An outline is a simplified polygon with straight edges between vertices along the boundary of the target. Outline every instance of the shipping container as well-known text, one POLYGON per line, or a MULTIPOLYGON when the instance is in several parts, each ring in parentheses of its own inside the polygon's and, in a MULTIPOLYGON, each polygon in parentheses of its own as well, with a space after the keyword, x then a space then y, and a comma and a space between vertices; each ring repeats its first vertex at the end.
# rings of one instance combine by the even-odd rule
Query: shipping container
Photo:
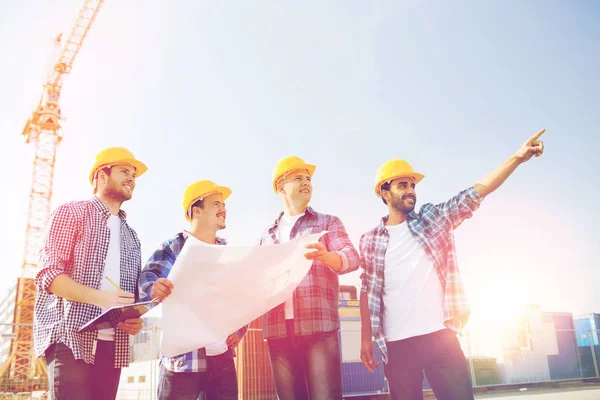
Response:
POLYGON ((475 376, 475 381, 472 376, 471 369, 469 367, 469 376, 472 386, 488 386, 500 384, 499 374, 497 360, 491 357, 472 357, 468 359, 468 363, 472 363, 475 376))
POLYGON ((542 313, 542 319, 552 318, 555 328, 558 354, 548 355, 548 362, 551 380, 555 380, 574 379, 582 377, 577 348, 577 341, 575 333, 575 327, 573 321, 572 313, 542 313))
POLYGON ((593 314, 579 315, 574 318, 575 328, 577 332, 577 342, 578 346, 582 346, 589 347, 591 344, 595 346, 600 345, 599 339, 600 319, 600 314, 591 313, 593 314))
POLYGON ((576 330, 576 337, 578 348, 579 359, 582 377, 588 378, 595 377, 600 377, 600 343, 598 339, 600 331, 600 314, 588 314, 584 315, 579 315, 575 317, 574 322, 576 330))
POLYGON ((339 304, 340 320, 340 330, 339 334, 341 350, 342 366, 342 387, 344 397, 385 394, 389 392, 388 386, 384 374, 382 356, 376 345, 374 345, 374 359, 380 362, 380 366, 375 369, 374 373, 371 373, 365 368, 360 359, 361 335, 361 327, 359 306, 359 302, 354 300, 340 300, 339 304))
POLYGON ((237 348, 236 363, 238 382, 239 398, 242 400, 276 400, 277 398, 274 386, 270 362, 268 355, 267 343, 263 340, 262 331, 262 318, 258 318, 250 324, 249 330, 237 348))

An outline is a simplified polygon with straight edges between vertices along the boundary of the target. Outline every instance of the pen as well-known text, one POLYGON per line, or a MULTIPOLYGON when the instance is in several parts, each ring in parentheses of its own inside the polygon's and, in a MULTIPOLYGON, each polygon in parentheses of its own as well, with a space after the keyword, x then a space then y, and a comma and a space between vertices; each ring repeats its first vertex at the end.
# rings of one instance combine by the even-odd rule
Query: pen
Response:
POLYGON ((106 275, 105 276, 105 277, 109 282, 110 283, 117 289, 120 291, 122 291, 122 289, 111 279, 106 275))

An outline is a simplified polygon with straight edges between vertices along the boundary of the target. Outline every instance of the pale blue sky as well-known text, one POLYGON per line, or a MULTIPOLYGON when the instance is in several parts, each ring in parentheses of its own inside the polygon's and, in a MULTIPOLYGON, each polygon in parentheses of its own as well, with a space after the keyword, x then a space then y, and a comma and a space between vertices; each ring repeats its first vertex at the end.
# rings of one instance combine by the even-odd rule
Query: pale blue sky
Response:
MULTIPOLYGON (((427 177, 417 188, 418 203, 444 201, 492 170, 540 128, 547 127, 545 156, 521 167, 500 190, 489 197, 475 217, 457 232, 459 260, 477 316, 526 303, 539 303, 547 311, 600 312, 598 211, 600 96, 600 27, 600 3, 593 1, 360 1, 332 2, 107 0, 64 86, 61 107, 67 118, 57 160, 54 205, 92 195, 86 178, 95 153, 108 146, 126 146, 149 166, 149 172, 139 180, 134 199, 123 206, 143 243, 144 260, 164 240, 186 226, 180 203, 185 185, 202 178, 232 187, 226 235, 231 244, 251 245, 282 208, 271 188, 271 169, 280 158, 293 154, 317 165, 313 205, 317 210, 340 216, 354 242, 387 211, 373 193, 374 170, 387 159, 403 157, 427 177)), ((20 269, 33 153, 19 135, 38 98, 55 34, 68 31, 83 1, 1 0, 0 25, 0 142, 3 154, 0 165, 5 177, 0 205, 6 213, 0 235, 3 277, 0 291, 13 282, 20 269)), ((358 272, 342 278, 343 282, 358 283, 358 272)))

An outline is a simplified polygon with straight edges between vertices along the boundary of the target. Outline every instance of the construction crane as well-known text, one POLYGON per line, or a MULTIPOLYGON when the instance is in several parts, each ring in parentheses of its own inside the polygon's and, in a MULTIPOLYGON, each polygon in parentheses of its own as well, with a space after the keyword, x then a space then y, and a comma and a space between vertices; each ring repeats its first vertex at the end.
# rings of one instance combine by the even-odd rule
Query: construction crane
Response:
MULTIPOLYGON (((57 147, 62 138, 61 123, 60 95, 64 78, 69 73, 87 35, 102 5, 105 0, 85 0, 69 35, 61 49, 57 59, 45 82, 41 98, 32 115, 28 120, 22 132, 26 142, 34 146, 32 181, 30 193, 22 272, 17 284, 13 337, 10 356, 0 372, 1 375, 8 373, 11 392, 29 392, 33 390, 42 389, 45 384, 45 364, 40 359, 36 360, 33 351, 33 313, 36 289, 34 281, 40 249, 42 245, 42 231, 50 211, 57 147)), ((61 47, 62 38, 60 34, 55 41, 55 46, 61 47)))

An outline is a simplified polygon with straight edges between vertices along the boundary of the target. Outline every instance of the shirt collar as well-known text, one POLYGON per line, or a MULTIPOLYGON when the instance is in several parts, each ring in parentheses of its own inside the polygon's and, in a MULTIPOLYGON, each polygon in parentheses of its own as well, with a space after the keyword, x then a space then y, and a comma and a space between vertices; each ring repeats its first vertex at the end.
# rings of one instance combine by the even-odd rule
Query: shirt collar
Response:
MULTIPOLYGON (((218 245, 227 245, 227 243, 226 239, 222 238, 221 238, 217 236, 216 239, 215 244, 218 245)), ((185 230, 181 232, 182 237, 187 240, 188 236, 191 236, 191 234, 185 230)))
MULTIPOLYGON (((108 207, 99 199, 95 196, 93 196, 90 201, 96 209, 107 217, 110 217, 111 213, 108 207)), ((121 220, 126 220, 127 215, 125 211, 121 209, 120 208, 118 215, 119 216, 121 220)))
MULTIPOLYGON (((278 226, 281 219, 284 214, 283 210, 274 222, 269 229, 269 231, 272 231, 278 226)), ((305 209, 304 213, 304 217, 308 216, 311 217, 315 217, 316 215, 316 210, 315 212, 310 206, 305 209)))
MULTIPOLYGON (((378 231, 381 232, 385 230, 386 230, 386 225, 385 225, 389 218, 389 215, 385 215, 381 220, 378 226, 378 231)), ((406 221, 419 219, 419 215, 413 210, 408 214, 406 216, 406 221)))

